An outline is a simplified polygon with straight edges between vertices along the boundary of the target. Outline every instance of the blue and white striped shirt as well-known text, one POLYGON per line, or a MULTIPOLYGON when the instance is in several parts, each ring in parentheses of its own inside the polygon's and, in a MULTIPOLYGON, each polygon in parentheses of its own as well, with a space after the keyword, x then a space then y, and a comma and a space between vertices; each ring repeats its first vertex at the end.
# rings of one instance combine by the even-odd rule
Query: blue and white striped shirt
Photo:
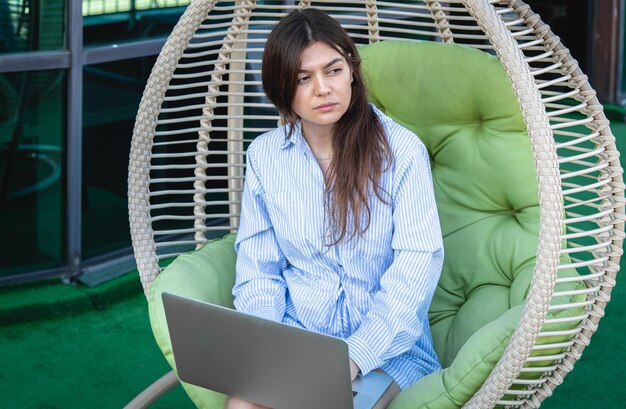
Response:
POLYGON ((388 192, 387 205, 371 194, 371 223, 364 235, 327 248, 324 202, 324 180, 322 171, 302 134, 300 126, 296 126, 290 139, 286 140, 286 129, 281 127, 257 137, 248 149, 246 177, 242 203, 240 224, 235 245, 238 253, 236 283, 233 291, 236 309, 262 317, 345 339, 349 347, 349 353, 364 375, 379 367, 390 374, 402 388, 440 367, 433 348, 427 313, 442 268, 443 254, 442 239, 434 196, 428 154, 424 145, 416 136, 373 107, 384 127, 393 153, 393 164, 381 177, 382 192, 388 192))

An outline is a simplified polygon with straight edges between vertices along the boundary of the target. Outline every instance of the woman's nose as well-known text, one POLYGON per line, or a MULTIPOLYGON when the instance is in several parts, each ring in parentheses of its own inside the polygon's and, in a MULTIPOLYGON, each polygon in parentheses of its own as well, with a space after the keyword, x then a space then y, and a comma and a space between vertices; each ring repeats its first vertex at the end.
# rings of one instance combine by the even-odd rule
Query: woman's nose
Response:
POLYGON ((325 95, 329 93, 331 89, 327 79, 320 75, 316 76, 315 77, 315 91, 317 95, 325 95))

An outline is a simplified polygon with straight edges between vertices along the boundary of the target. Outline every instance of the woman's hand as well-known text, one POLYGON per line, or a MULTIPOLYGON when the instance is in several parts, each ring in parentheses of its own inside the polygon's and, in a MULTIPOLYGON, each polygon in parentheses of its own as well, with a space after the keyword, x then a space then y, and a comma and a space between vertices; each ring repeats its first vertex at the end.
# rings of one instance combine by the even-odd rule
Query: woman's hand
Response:
POLYGON ((270 408, 250 402, 242 400, 238 398, 234 397, 229 397, 225 404, 224 409, 270 409, 270 408))
POLYGON ((349 360, 350 364, 351 380, 354 381, 357 376, 360 369, 359 368, 357 364, 350 358, 349 360))

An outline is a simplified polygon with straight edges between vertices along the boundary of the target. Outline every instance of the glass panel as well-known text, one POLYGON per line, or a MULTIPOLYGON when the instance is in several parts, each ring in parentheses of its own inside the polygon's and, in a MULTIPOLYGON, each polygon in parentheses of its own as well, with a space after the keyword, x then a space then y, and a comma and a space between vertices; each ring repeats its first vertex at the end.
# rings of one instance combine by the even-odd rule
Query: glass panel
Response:
POLYGON ((574 2, 566 0, 528 0, 527 2, 535 13, 539 14, 543 22, 549 25, 554 34, 559 36, 561 41, 569 50, 572 55, 578 62, 581 68, 585 72, 590 72, 590 67, 587 63, 587 56, 589 43, 588 39, 593 36, 590 23, 593 19, 590 10, 590 0, 576 1, 574 2))
POLYGON ((84 70, 83 167, 82 240, 84 258, 88 258, 130 246, 130 240, 127 205, 127 182, 128 160, 134 122, 143 90, 156 57, 151 57, 86 66, 84 70))
POLYGON ((65 253, 65 185, 64 144, 66 109, 64 96, 65 84, 65 71, 49 71, 0 74, 0 227, 0 277, 64 265, 65 253))
POLYGON ((65 43, 65 0, 0 0, 0 54, 30 51, 59 50, 64 49, 65 43))
POLYGON ((83 0, 83 6, 84 42, 86 46, 108 44, 159 37, 164 37, 169 35, 185 8, 192 1, 188 0, 83 0))
MULTIPOLYGON (((626 105, 626 29, 622 29, 622 42, 621 46, 622 66, 620 67, 621 71, 621 90, 622 94, 620 97, 621 100, 618 102, 622 105, 626 105)), ((625 13, 626 15, 626 11, 622 11, 625 13)))

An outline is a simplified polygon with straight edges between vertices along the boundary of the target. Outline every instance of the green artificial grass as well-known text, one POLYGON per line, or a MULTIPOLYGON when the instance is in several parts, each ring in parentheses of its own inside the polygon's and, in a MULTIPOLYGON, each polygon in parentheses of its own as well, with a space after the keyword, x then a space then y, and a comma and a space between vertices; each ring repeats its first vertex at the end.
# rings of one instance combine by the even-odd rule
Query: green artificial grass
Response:
MULTIPOLYGON (((0 407, 8 409, 29 408, 121 408, 146 387, 170 369, 154 341, 148 318, 146 301, 135 272, 117 280, 114 288, 109 285, 108 291, 101 290, 85 296, 86 290, 59 284, 38 285, 31 294, 59 302, 50 304, 46 319, 40 316, 19 323, 3 324, 0 330, 0 407), (65 316, 60 313, 67 308, 54 306, 62 303, 58 297, 72 293, 72 298, 67 301, 73 306, 65 316), (133 292, 125 297, 119 298, 120 291, 133 292)), ((194 407, 182 389, 179 387, 170 392, 155 404, 154 408, 175 408, 194 407)))
POLYGON ((0 287, 0 326, 28 321, 61 317, 65 317, 82 313, 89 310, 104 310, 112 303, 135 295, 141 286, 138 274, 136 271, 93 288, 86 287, 79 285, 66 285, 56 281, 47 281, 16 286, 0 287))
MULTIPOLYGON (((77 312, 67 315, 54 314, 45 319, 29 320, 0 327, 0 407, 8 409, 29 408, 121 408, 146 387, 170 369, 156 345, 149 324, 146 302, 135 274, 128 274, 118 280, 133 290, 133 295, 120 299, 116 296, 109 302, 77 312)), ((626 384, 623 380, 626 358, 624 327, 626 323, 626 286, 618 285, 611 295, 613 299, 607 308, 607 314, 574 371, 566 377, 564 384, 556 389, 554 396, 546 401, 542 407, 556 409, 584 407, 593 408, 626 408, 623 397, 626 392, 626 384)), ((192 404, 180 386, 154 403, 153 408, 193 408, 192 404)), ((35 285, 39 297, 57 296, 65 291, 60 288, 64 284, 35 285)))

